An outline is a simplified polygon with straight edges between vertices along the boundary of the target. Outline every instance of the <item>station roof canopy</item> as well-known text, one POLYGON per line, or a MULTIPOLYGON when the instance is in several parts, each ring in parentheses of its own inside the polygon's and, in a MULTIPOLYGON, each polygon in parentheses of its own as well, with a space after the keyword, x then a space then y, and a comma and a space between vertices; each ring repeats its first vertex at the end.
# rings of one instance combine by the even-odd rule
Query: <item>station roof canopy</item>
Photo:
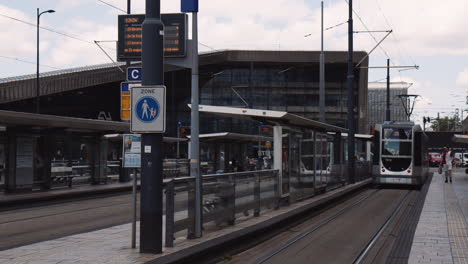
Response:
MULTIPOLYGON (((366 134, 355 134, 355 138, 364 140, 369 141, 373 139, 374 135, 366 134)), ((341 136, 344 137, 348 137, 348 133, 342 133, 341 136)), ((334 135, 336 133, 330 132, 328 133, 334 135)))
POLYGON ((99 120, 69 117, 46 115, 31 113, 8 111, 0 110, 0 125, 8 127, 19 127, 23 126, 41 128, 59 128, 72 131, 89 132, 98 132, 107 133, 105 132, 126 133, 130 131, 130 124, 122 122, 99 120))
MULTIPOLYGON (((200 140, 207 141, 211 141, 228 140, 231 142, 248 142, 269 141, 273 141, 273 137, 269 137, 254 135, 243 134, 227 132, 220 132, 222 133, 218 133, 200 134, 199 136, 200 140)), ((187 137, 190 138, 190 136, 187 137)))
MULTIPOLYGON (((122 63, 116 64, 105 64, 88 66, 40 73, 41 84, 40 89, 41 96, 54 94, 119 82, 125 81, 126 77, 125 69, 128 67, 122 63)), ((201 71, 205 66, 216 65, 229 65, 243 63, 258 63, 272 65, 309 65, 312 63, 318 63, 320 58, 320 51, 289 51, 255 50, 217 50, 199 54, 199 64, 201 71)), ((36 74, 28 74, 30 75, 17 76, 5 78, 0 78, 0 104, 33 98, 36 97, 36 74)), ((326 51, 326 64, 340 63, 343 64, 347 63, 347 51, 326 51)), ((164 68, 166 72, 184 69, 175 61, 170 59, 166 59, 164 68)), ((365 67, 368 63, 367 53, 363 51, 355 51, 353 56, 355 64, 365 57, 365 59, 361 65, 365 67)), ((141 66, 141 63, 137 62, 130 65, 133 67, 141 66)))
POLYGON ((286 112, 282 111, 263 110, 259 109, 241 108, 219 106, 203 105, 199 105, 199 111, 201 112, 224 116, 233 117, 248 118, 261 121, 262 120, 279 123, 279 124, 286 125, 303 127, 326 132, 347 132, 348 130, 344 128, 331 125, 306 118, 286 112))

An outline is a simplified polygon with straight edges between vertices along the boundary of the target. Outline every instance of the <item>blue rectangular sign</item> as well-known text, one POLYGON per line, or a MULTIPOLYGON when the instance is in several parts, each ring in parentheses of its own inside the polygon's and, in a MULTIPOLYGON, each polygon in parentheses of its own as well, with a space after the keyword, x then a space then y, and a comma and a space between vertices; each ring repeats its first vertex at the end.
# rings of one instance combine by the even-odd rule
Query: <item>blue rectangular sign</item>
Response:
POLYGON ((198 0, 181 0, 181 11, 184 12, 198 12, 199 8, 198 0))
POLYGON ((130 81, 141 81, 142 79, 142 68, 140 67, 129 67, 127 70, 127 80, 130 81))

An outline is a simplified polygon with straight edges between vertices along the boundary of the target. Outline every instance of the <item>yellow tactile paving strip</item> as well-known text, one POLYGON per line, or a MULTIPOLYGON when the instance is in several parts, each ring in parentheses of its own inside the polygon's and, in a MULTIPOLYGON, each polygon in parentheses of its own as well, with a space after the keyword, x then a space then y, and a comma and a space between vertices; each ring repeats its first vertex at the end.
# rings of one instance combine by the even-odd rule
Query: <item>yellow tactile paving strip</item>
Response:
POLYGON ((449 233, 449 237, 453 260, 455 264, 468 264, 468 226, 463 212, 458 204, 459 202, 453 189, 453 185, 447 184, 444 189, 445 195, 445 199, 447 218, 447 225, 449 233))

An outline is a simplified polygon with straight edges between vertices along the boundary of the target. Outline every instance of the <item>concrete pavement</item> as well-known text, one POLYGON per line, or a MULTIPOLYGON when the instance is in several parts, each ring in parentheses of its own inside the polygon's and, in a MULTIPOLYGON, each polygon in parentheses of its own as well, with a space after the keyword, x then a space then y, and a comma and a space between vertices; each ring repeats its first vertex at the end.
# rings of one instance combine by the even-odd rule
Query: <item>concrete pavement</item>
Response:
POLYGON ((435 172, 427 194, 424 206, 415 234, 410 254, 409 263, 419 263, 468 264, 468 176, 463 169, 456 169, 453 174, 453 184, 444 182, 444 176, 435 172))
POLYGON ((237 215, 236 224, 220 229, 208 224, 205 225, 204 236, 198 239, 189 240, 185 239, 186 234, 180 232, 176 234, 175 247, 171 248, 164 248, 163 254, 140 254, 138 249, 130 249, 131 224, 122 225, 91 232, 74 235, 6 250, 0 252, 0 263, 28 264, 101 263, 105 264, 116 263, 168 263, 175 261, 187 260, 198 254, 202 254, 207 251, 219 251, 221 247, 228 245, 246 237, 263 232, 273 226, 281 226, 292 217, 302 214, 341 196, 367 185, 370 181, 362 182, 349 185, 285 207, 281 207, 277 210, 266 210, 258 217, 237 215))

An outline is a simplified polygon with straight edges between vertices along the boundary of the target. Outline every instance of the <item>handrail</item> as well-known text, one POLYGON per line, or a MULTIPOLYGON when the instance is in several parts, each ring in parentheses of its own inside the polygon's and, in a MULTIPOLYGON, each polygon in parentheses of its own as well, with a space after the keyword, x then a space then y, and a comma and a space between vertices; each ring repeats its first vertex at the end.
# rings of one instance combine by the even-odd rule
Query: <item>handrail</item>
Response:
MULTIPOLYGON (((219 178, 233 176, 251 175, 255 173, 262 174, 270 173, 275 172, 279 172, 279 170, 276 170, 273 169, 269 170, 258 170, 252 171, 236 172, 230 173, 216 174, 212 174, 202 175, 203 180, 204 179, 219 178)), ((190 181, 195 179, 195 177, 191 176, 187 176, 185 177, 180 177, 169 179, 164 179, 163 183, 166 184, 170 181, 174 181, 175 185, 177 183, 182 183, 190 181)))

